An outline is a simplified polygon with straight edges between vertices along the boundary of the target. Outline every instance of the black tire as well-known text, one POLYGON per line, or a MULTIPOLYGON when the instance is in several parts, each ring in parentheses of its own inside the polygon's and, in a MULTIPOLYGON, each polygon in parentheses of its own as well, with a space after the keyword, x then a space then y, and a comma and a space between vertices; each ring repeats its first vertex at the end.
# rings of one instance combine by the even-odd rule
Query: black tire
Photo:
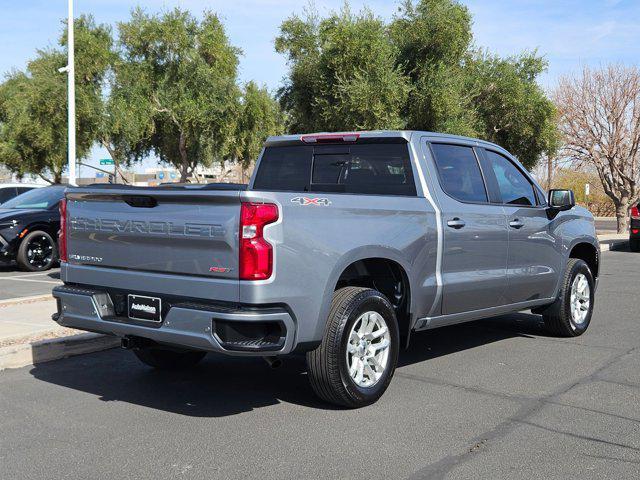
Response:
POLYGON ((20 244, 16 259, 18 265, 21 270, 33 272, 50 270, 58 259, 57 242, 45 231, 35 230, 26 235, 20 244), (33 247, 37 245, 37 250, 33 247), (42 251, 42 253, 36 253, 42 251))
POLYGON ((640 239, 636 238, 630 238, 629 243, 630 250, 633 252, 640 252, 640 239))
POLYGON ((133 351, 137 358, 143 363, 156 369, 165 370, 181 369, 191 367, 197 364, 206 356, 206 352, 191 350, 184 351, 172 350, 159 347, 144 347, 146 348, 134 349, 133 351))
POLYGON ((562 281, 558 298, 552 305, 543 312, 543 320, 548 331, 552 334, 563 337, 575 337, 583 334, 587 329, 590 323, 594 306, 594 280, 591 272, 586 262, 580 259, 571 258, 568 262, 566 268, 562 281), (577 324, 572 315, 571 306, 571 291, 574 280, 579 273, 585 276, 589 286, 589 305, 585 319, 577 324))
POLYGON ((316 349, 307 353, 308 374, 312 388, 321 399, 333 404, 350 408, 362 407, 373 403, 379 399, 388 387, 396 368, 399 348, 399 331, 393 307, 382 293, 372 289, 357 287, 344 287, 334 293, 323 340, 316 349), (362 314, 369 311, 375 312, 382 316, 387 326, 389 334, 389 349, 386 367, 379 378, 372 386, 364 387, 358 385, 349 374, 347 351, 351 330, 362 314))

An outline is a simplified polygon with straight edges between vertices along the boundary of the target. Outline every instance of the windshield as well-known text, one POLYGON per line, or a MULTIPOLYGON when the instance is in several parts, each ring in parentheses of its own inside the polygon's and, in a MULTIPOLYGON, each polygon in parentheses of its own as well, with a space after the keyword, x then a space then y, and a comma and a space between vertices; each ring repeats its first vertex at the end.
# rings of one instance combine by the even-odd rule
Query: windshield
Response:
POLYGON ((48 187, 44 188, 34 189, 19 195, 3 204, 0 208, 5 209, 48 209, 56 205, 64 195, 64 187, 48 187))

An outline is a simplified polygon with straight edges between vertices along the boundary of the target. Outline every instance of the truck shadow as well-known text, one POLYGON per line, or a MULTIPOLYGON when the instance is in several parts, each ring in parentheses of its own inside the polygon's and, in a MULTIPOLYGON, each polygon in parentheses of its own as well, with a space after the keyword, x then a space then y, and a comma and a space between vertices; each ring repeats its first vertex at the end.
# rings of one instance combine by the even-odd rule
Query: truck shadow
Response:
MULTIPOLYGON (((210 354, 197 367, 184 371, 155 371, 141 364, 131 352, 118 349, 104 351, 37 365, 29 371, 36 379, 97 397, 104 402, 124 402, 177 414, 196 417, 225 417, 284 402, 314 408, 330 410, 334 408, 317 399, 307 380, 305 360, 303 355, 285 357, 283 367, 273 370, 261 358, 230 358, 222 355, 210 354)), ((512 314, 506 316, 418 333, 413 336, 410 348, 400 353, 399 368, 484 345, 519 337, 533 338, 544 334, 539 316, 530 314, 512 314)), ((95 400, 87 397, 88 403, 95 400)))

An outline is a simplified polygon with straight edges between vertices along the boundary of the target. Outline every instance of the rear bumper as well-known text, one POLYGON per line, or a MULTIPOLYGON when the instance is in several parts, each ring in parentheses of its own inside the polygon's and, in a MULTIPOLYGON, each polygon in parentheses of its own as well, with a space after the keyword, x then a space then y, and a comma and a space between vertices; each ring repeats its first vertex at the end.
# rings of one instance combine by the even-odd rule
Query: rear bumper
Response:
POLYGON ((243 356, 288 354, 293 350, 296 330, 295 323, 289 312, 282 308, 217 308, 212 306, 189 303, 178 303, 171 305, 161 322, 144 325, 139 322, 134 323, 126 317, 116 315, 114 305, 108 292, 90 288, 81 288, 64 285, 53 289, 53 296, 57 299, 58 313, 54 315, 54 320, 62 326, 123 337, 140 337, 162 344, 243 356), (248 341, 226 342, 218 336, 218 324, 227 326, 236 324, 244 327, 265 324, 279 324, 281 333, 278 340, 269 343, 248 341))

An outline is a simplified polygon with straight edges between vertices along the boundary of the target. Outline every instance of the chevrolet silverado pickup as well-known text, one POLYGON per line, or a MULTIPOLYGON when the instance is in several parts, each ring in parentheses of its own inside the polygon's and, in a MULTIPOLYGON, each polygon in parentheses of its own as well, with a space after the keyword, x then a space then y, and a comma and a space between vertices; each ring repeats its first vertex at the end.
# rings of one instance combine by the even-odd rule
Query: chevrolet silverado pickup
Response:
POLYGON ((248 186, 187 185, 155 187, 103 186, 69 188, 61 205, 60 256, 62 285, 53 290, 59 308, 54 320, 65 326, 119 336, 142 362, 158 369, 193 366, 209 352, 240 356, 263 356, 273 365, 283 354, 306 354, 310 384, 322 400, 348 407, 360 407, 376 401, 390 384, 401 348, 408 344, 411 333, 522 310, 541 314, 547 329, 560 336, 578 336, 585 332, 591 322, 601 254, 591 214, 577 205, 570 190, 544 191, 514 157, 497 145, 475 139, 417 131, 379 131, 279 136, 268 138, 248 186))

